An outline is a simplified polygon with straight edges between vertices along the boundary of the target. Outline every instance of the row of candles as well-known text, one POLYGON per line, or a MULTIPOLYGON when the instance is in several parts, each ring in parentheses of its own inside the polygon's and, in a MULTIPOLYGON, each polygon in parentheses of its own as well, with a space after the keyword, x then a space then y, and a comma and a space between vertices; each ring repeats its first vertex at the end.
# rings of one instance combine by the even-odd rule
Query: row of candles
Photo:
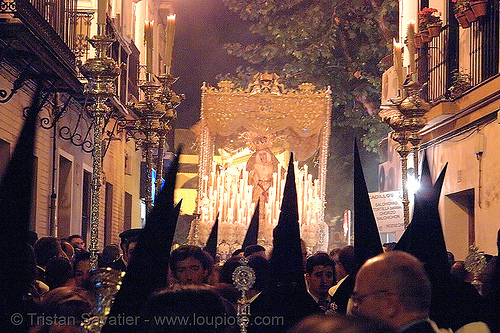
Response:
MULTIPOLYGON (((172 66, 172 53, 174 45, 175 25, 175 14, 167 15, 167 24, 165 28, 165 61, 166 73, 170 75, 170 69, 172 66)), ((154 47, 153 44, 154 20, 146 21, 144 23, 144 43, 146 46, 146 68, 148 73, 153 73, 153 51, 154 47)))
MULTIPOLYGON (((215 219, 219 218, 219 251, 225 252, 220 246, 227 247, 229 251, 240 247, 247 230, 256 206, 256 201, 252 198, 253 186, 249 184, 249 172, 244 169, 244 165, 233 165, 226 168, 220 168, 214 161, 210 175, 202 177, 201 187, 200 216, 198 227, 199 232, 198 239, 203 245, 208 237, 215 219)), ((311 248, 315 246, 318 240, 318 235, 324 223, 321 219, 323 206, 320 194, 319 181, 309 174, 307 165, 300 169, 296 161, 294 164, 298 199, 299 219, 302 237, 311 248)), ((259 243, 267 247, 272 247, 272 232, 278 221, 286 176, 286 172, 280 167, 277 173, 273 173, 273 182, 268 191, 268 201, 260 203, 259 218, 260 222, 259 233, 259 243)))
MULTIPOLYGON (((167 16, 167 20, 165 30, 166 34, 165 39, 165 60, 166 73, 170 74, 171 63, 172 63, 173 46, 175 31, 175 21, 176 15, 172 14, 167 16)), ((153 58, 152 54, 154 47, 153 43, 154 41, 153 35, 154 31, 154 20, 146 20, 144 30, 146 53, 146 67, 148 73, 152 73, 153 68, 153 58)))
MULTIPOLYGON (((396 72, 397 82, 398 89, 401 95, 403 91, 403 85, 405 78, 403 63, 403 49, 404 45, 403 43, 399 43, 394 40, 393 43, 393 55, 394 67, 396 72)), ((406 41, 407 51, 409 63, 409 68, 408 70, 410 74, 416 74, 416 63, 415 59, 416 51, 416 46, 414 38, 415 36, 415 23, 412 21, 410 21, 407 26, 407 37, 406 41)))

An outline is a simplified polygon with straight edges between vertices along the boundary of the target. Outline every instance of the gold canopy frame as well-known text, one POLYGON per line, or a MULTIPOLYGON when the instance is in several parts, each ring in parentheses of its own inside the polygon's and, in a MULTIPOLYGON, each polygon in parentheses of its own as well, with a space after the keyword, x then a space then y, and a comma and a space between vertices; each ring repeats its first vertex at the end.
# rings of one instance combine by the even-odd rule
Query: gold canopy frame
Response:
MULTIPOLYGON (((220 213, 227 212, 237 192, 235 200, 245 200, 247 182, 241 183, 241 178, 249 177, 242 168, 232 173, 221 174, 216 170, 225 169, 229 165, 248 161, 253 150, 264 140, 269 152, 276 155, 281 154, 281 167, 278 171, 278 175, 274 175, 275 196, 269 198, 278 201, 278 213, 284 181, 280 182, 284 175, 287 161, 285 157, 289 151, 293 152, 295 161, 304 162, 317 154, 318 164, 317 179, 312 179, 307 170, 307 164, 300 171, 296 162, 296 172, 303 177, 298 187, 310 181, 309 188, 298 189, 298 195, 309 198, 313 195, 319 203, 315 207, 318 213, 309 219, 314 220, 314 229, 321 229, 324 224, 324 213, 328 146, 330 133, 331 109, 331 92, 329 88, 318 90, 311 83, 303 83, 296 89, 286 89, 280 82, 277 74, 261 73, 254 76, 254 81, 246 89, 236 88, 232 81, 220 81, 217 88, 204 84, 202 88, 200 131, 200 150, 197 211, 201 218, 194 221, 191 232, 191 242, 203 245, 219 212, 219 250, 224 247, 221 252, 227 253, 240 246, 253 213, 255 198, 252 205, 236 205, 229 218, 220 213), (216 187, 220 193, 215 192, 223 202, 212 203, 214 192, 212 186, 216 187), (232 188, 234 192, 225 199, 221 192, 232 188), (231 237, 227 237, 228 233, 224 231, 224 223, 229 223, 231 237), (216 158, 214 152, 217 147, 222 154, 222 160, 216 158), (207 206, 214 206, 209 213, 207 206), (236 178, 238 185, 231 184, 236 178)), ((319 233, 319 239, 313 244, 308 244, 310 250, 327 247, 327 231, 309 230, 309 233, 319 233)), ((300 205, 299 197, 299 212, 303 234, 308 232, 305 223, 310 222, 306 217, 312 206, 300 205)), ((270 246, 272 230, 268 230, 266 239, 259 239, 259 243, 270 246)), ((262 213, 270 212, 274 208, 267 208, 261 201, 260 218, 262 227, 262 213)), ((273 217, 274 222, 279 215, 275 211, 273 217)))

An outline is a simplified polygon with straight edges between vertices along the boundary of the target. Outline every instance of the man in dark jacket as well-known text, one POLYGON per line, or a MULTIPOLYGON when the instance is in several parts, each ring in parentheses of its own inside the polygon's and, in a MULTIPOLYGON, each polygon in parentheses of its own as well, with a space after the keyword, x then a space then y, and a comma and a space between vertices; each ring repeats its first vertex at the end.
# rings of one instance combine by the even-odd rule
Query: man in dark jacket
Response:
POLYGON ((370 259, 361 267, 356 276, 354 290, 351 298, 352 310, 354 314, 383 321, 403 333, 435 333, 431 322, 428 317, 431 299, 431 285, 422 263, 410 254, 398 251, 394 251, 382 254, 370 259))

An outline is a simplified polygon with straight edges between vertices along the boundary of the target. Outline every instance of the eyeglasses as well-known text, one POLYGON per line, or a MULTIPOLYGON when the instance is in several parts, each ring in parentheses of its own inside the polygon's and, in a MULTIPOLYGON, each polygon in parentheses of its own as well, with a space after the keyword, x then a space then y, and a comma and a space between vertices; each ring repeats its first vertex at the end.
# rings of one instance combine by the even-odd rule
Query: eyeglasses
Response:
POLYGON ((379 290, 372 292, 361 295, 355 293, 351 294, 350 298, 354 304, 361 304, 363 300, 367 297, 382 293, 391 294, 393 294, 388 290, 379 290))

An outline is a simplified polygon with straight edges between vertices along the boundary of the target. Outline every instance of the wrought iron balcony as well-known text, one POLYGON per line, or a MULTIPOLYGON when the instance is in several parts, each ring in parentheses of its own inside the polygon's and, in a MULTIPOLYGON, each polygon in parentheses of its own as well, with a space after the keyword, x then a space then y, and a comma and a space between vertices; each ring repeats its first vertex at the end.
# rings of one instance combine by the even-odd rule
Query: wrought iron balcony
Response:
POLYGON ((11 66, 17 68, 29 78, 36 76, 42 76, 47 79, 51 78, 54 84, 61 89, 69 89, 75 91, 82 91, 81 82, 76 78, 76 60, 75 55, 69 47, 67 42, 74 34, 71 29, 71 16, 76 7, 76 0, 31 0, 0 0, 0 44, 1 60, 8 61, 11 66))
MULTIPOLYGON (((77 10, 77 0, 0 0, 0 61, 5 60, 22 73, 29 73, 18 82, 21 86, 25 81, 36 76, 40 76, 58 81, 59 90, 69 90, 81 92, 82 88, 78 75, 77 64, 84 61, 88 58, 89 46, 87 39, 91 37, 91 24, 94 17, 94 11, 77 10)), ((135 96, 138 100, 139 94, 137 83, 139 60, 139 51, 133 43, 126 42, 121 38, 116 38, 120 33, 116 28, 113 21, 108 21, 107 32, 118 40, 112 46, 112 56, 117 63, 129 64, 122 68, 121 79, 116 83, 120 101, 124 104, 128 101, 128 96, 135 96)))
MULTIPOLYGON (((468 50, 460 52, 459 43, 459 26, 457 21, 453 15, 448 23, 442 30, 440 35, 432 40, 428 46, 428 60, 425 67, 419 66, 419 71, 428 71, 429 75, 428 80, 428 96, 430 101, 436 101, 445 98, 450 98, 450 87, 454 85, 453 73, 460 71, 459 64, 464 62, 460 57, 464 57, 469 63, 468 66, 470 70, 470 87, 474 87, 499 74, 499 46, 500 42, 499 29, 500 22, 499 13, 499 5, 498 1, 488 1, 488 14, 476 21, 471 23, 471 26, 465 30, 468 35, 468 50)), ((449 12, 454 12, 450 7, 449 12)))

